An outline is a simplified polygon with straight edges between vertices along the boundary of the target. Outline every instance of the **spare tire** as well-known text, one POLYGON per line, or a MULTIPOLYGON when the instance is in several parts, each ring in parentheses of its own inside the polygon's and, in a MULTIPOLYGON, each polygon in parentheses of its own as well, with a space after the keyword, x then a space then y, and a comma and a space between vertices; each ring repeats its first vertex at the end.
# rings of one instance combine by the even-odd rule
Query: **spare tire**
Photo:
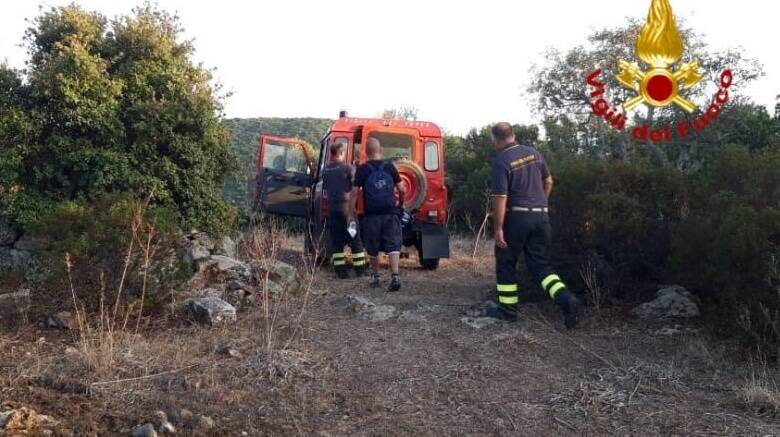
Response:
POLYGON ((399 159, 394 161, 402 181, 406 184, 406 195, 404 201, 404 205, 407 210, 412 210, 419 209, 424 203, 427 193, 427 181, 423 169, 416 163, 408 159, 399 159))

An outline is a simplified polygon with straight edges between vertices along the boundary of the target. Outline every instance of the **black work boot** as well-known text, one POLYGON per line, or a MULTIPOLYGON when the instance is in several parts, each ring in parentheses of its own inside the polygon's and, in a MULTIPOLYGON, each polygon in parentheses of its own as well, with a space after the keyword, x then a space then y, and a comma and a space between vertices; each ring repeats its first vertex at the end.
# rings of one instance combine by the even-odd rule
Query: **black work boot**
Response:
POLYGON ((576 327, 579 321, 579 309, 580 303, 578 298, 573 294, 567 290, 563 290, 555 296, 554 302, 561 308, 565 325, 568 329, 572 329, 576 327))
POLYGON ((366 274, 366 270, 365 266, 354 266, 355 276, 359 278, 365 276, 366 274))
POLYGON ((515 322, 518 320, 517 311, 517 306, 509 305, 502 305, 497 303, 493 300, 488 300, 488 301, 475 305, 465 312, 466 315, 472 317, 488 317, 509 322, 515 322))
POLYGON ((389 284, 388 291, 393 292, 399 291, 401 288, 401 283, 400 278, 398 274, 393 274, 391 277, 390 283, 389 284))
POLYGON ((512 306, 499 304, 498 305, 487 308, 484 313, 483 317, 489 317, 508 322, 516 322, 518 319, 517 310, 516 306, 512 306))
POLYGON ((347 268, 344 266, 336 266, 335 269, 336 277, 339 279, 346 279, 349 277, 347 268))

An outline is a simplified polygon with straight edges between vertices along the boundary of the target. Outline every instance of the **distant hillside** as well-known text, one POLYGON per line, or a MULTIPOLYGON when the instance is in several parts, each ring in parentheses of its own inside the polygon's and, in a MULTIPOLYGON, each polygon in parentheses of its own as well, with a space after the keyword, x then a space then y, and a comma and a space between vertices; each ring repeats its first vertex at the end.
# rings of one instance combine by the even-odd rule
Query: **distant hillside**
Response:
POLYGON ((235 176, 227 180, 223 192, 224 196, 233 204, 243 209, 247 208, 249 199, 252 189, 251 185, 255 176, 259 134, 263 134, 298 137, 316 146, 325 134, 333 120, 310 118, 250 118, 246 119, 236 118, 223 121, 230 129, 232 133, 232 139, 231 143, 239 158, 240 169, 235 176))

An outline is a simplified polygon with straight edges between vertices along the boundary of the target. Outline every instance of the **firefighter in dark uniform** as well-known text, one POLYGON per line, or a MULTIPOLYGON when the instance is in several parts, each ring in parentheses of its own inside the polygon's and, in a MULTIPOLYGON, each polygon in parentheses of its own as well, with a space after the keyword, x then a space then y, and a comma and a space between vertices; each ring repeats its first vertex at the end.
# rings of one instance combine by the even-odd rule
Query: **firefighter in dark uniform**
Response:
POLYGON ((570 329, 576 327, 578 300, 569 290, 561 278, 551 267, 551 228, 548 215, 548 198, 552 190, 553 181, 543 156, 535 148, 517 144, 510 123, 499 123, 492 128, 493 143, 499 152, 492 165, 491 195, 495 237, 496 279, 499 305, 488 310, 487 315, 509 321, 517 320, 518 293, 517 264, 522 255, 531 274, 550 297, 562 310, 566 327, 570 329))
POLYGON ((331 261, 338 278, 342 279, 347 278, 349 268, 344 250, 345 245, 349 245, 352 255, 352 264, 358 277, 365 275, 366 256, 359 233, 358 226, 352 225, 354 236, 350 234, 349 229, 354 221, 354 206, 350 200, 355 172, 353 167, 345 163, 345 147, 343 143, 335 143, 330 146, 330 161, 323 170, 323 188, 326 193, 328 201, 328 213, 327 224, 330 240, 331 261))

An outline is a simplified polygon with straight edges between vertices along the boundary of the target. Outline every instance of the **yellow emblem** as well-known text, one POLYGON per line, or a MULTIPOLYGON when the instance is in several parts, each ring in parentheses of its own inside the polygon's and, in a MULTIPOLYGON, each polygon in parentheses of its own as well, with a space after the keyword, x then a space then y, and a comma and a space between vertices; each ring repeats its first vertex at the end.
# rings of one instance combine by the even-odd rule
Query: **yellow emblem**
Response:
POLYGON ((647 22, 642 29, 636 43, 636 52, 638 57, 650 66, 650 70, 645 72, 635 63, 620 60, 619 65, 621 71, 616 77, 622 85, 637 92, 638 95, 625 102, 623 107, 627 112, 642 102, 657 107, 664 107, 673 103, 689 113, 696 109, 696 105, 679 94, 680 88, 686 90, 694 86, 702 80, 702 76, 699 72, 699 64, 697 60, 682 65, 675 71, 668 69, 680 60, 684 49, 682 40, 677 29, 674 15, 669 0, 652 0, 647 22))

